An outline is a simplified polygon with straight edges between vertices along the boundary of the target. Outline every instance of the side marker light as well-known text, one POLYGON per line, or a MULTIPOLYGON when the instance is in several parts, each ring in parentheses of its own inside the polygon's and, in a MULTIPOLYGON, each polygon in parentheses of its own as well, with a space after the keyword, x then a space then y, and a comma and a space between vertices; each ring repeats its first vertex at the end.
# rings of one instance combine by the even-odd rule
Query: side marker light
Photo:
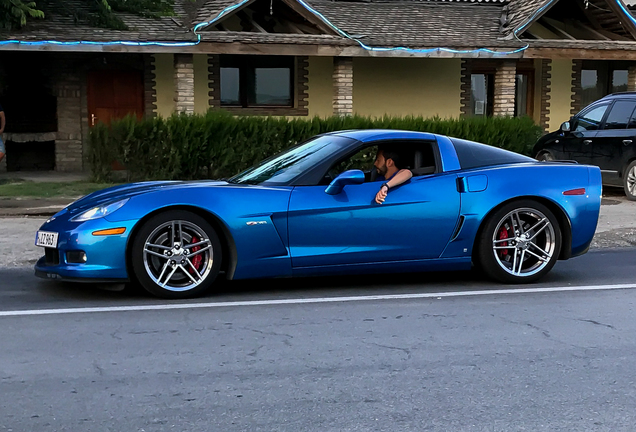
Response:
POLYGON ((586 189, 584 188, 576 188, 578 189, 574 189, 568 190, 563 192, 563 195, 567 196, 580 195, 585 195, 586 193, 586 189))
POLYGON ((120 228, 116 228, 101 230, 95 231, 91 234, 94 236, 99 236, 118 235, 123 234, 126 230, 125 226, 120 228))

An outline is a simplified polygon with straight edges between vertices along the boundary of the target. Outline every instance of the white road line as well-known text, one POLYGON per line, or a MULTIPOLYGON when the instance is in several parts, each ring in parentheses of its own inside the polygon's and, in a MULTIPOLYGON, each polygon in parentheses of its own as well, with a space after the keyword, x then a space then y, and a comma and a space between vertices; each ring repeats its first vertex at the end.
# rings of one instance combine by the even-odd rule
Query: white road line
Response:
POLYGON ((96 313, 164 310, 214 308, 271 305, 304 304, 392 300, 474 296, 487 295, 522 294, 579 291, 631 289, 636 288, 636 284, 617 284, 613 285, 601 285, 579 286, 531 288, 449 292, 406 294, 338 297, 309 298, 270 300, 224 302, 206 303, 190 303, 126 306, 48 309, 6 311, 0 311, 0 317, 8 317, 42 315, 56 315, 80 313, 96 313))

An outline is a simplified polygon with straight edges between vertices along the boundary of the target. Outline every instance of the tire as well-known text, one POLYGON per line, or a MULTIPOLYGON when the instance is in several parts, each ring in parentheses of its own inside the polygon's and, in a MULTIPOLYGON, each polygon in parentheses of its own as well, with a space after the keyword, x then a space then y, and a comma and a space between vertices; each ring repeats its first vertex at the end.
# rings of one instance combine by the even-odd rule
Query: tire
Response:
POLYGON ((538 280, 551 270, 558 259, 561 250, 562 240, 561 230, 553 213, 545 206, 532 200, 525 199, 509 203, 496 210, 487 220, 477 239, 476 261, 478 266, 488 277, 504 283, 530 283, 538 280))
POLYGON ((625 170, 623 174, 623 183, 625 194, 628 200, 636 201, 636 160, 630 163, 625 170))
POLYGON ((191 212, 180 210, 171 210, 154 216, 144 223, 133 239, 131 250, 131 259, 134 276, 145 290, 158 297, 173 299, 187 298, 197 296, 211 288, 221 268, 222 252, 220 240, 213 227, 203 218, 191 212))
POLYGON ((555 159, 554 155, 551 152, 547 151, 540 151, 542 152, 538 153, 535 159, 539 161, 546 161, 544 162, 554 161, 555 159))

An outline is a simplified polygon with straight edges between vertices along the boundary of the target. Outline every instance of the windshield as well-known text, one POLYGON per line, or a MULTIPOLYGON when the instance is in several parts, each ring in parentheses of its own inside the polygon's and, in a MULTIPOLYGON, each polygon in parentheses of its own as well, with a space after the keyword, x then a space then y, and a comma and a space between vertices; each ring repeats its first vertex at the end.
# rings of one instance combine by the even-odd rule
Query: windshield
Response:
POLYGON ((264 161, 259 164, 228 180, 230 183, 241 184, 258 184, 285 185, 317 164, 321 162, 342 148, 343 143, 351 142, 351 139, 333 135, 325 135, 316 137, 264 161))

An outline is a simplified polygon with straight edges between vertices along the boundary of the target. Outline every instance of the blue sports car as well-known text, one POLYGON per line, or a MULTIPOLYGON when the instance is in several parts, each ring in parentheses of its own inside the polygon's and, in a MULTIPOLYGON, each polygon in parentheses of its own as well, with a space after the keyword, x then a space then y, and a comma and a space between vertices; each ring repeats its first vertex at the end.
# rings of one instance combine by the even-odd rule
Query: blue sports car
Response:
POLYGON ((491 146, 433 134, 390 130, 362 130, 323 133, 224 181, 162 181, 135 183, 97 191, 75 202, 44 223, 36 235, 36 245, 44 247, 45 255, 35 264, 36 275, 57 280, 109 282, 137 282, 153 295, 169 298, 182 298, 198 295, 210 288, 221 272, 228 279, 259 278, 379 272, 417 272, 431 270, 468 270, 474 265, 495 280, 507 283, 533 282, 546 274, 559 259, 567 259, 587 252, 598 222, 602 189, 600 168, 572 163, 542 162, 491 146), (401 167, 412 171, 412 178, 389 191, 382 205, 374 200, 383 183, 374 164, 379 146, 399 155, 401 167))

